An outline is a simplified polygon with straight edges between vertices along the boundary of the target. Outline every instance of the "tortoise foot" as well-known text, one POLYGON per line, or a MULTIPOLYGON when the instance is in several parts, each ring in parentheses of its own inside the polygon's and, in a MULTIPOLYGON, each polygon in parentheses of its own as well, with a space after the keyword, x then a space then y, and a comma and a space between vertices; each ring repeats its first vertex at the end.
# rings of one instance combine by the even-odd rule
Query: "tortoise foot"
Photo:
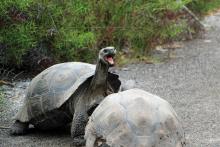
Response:
POLYGON ((86 140, 85 140, 83 135, 76 137, 74 137, 73 141, 73 145, 76 146, 85 146, 86 142, 86 140))
POLYGON ((29 124, 28 123, 24 123, 17 120, 18 121, 14 121, 16 122, 11 126, 10 130, 10 134, 13 135, 23 135, 27 133, 28 128, 29 124))

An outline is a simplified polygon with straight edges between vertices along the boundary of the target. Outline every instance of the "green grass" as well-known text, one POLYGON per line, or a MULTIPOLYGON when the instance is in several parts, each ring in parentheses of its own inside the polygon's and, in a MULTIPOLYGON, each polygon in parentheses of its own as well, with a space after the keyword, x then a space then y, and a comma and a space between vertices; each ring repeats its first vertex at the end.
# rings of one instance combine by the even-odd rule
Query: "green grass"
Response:
POLYGON ((100 48, 111 45, 121 49, 128 44, 133 52, 134 57, 141 56, 147 56, 148 54, 155 45, 173 41, 184 32, 191 29, 184 18, 178 17, 179 12, 183 5, 188 5, 192 10, 202 14, 211 10, 218 8, 220 4, 220 0, 183 0, 179 3, 175 0, 137 0, 133 1, 123 0, 118 1, 116 0, 109 1, 103 0, 64 0, 60 1, 56 0, 46 0, 42 1, 30 0, 0 0, 0 47, 3 46, 3 50, 0 54, 0 64, 7 66, 19 67, 25 64, 27 58, 33 59, 37 54, 38 60, 29 60, 37 63, 42 57, 51 57, 54 62, 76 61, 93 62, 100 48), (37 52, 33 54, 33 50, 37 52))
POLYGON ((32 51, 33 48, 37 48, 38 51, 44 55, 41 56, 51 56, 56 62, 73 61, 80 61, 89 62, 93 61, 97 53, 100 48, 108 45, 115 46, 120 49, 127 43, 131 44, 132 50, 138 54, 142 54, 146 55, 155 42, 159 40, 161 42, 171 40, 180 34, 186 27, 183 23, 176 23, 177 20, 171 19, 167 16, 167 13, 174 15, 181 9, 182 5, 186 4, 190 0, 182 0, 182 3, 178 3, 173 0, 162 0, 150 1, 139 0, 130 2, 126 0, 117 1, 95 0, 72 0, 56 1, 46 0, 42 1, 28 0, 2 0, 0 3, 0 18, 1 22, 0 33, 0 44, 6 46, 3 64, 10 64, 14 66, 22 66, 23 62, 25 62, 23 57, 32 51))
POLYGON ((213 11, 220 8, 220 0, 193 0, 190 4, 189 2, 189 7, 195 12, 201 14, 206 14, 211 11, 213 11))

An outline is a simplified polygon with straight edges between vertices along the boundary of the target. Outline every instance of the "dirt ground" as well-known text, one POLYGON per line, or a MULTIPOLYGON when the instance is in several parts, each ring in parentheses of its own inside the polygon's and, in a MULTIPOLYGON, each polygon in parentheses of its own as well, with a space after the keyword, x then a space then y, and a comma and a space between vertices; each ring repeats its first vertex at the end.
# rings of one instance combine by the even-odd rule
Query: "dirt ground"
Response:
MULTIPOLYGON (((141 88, 149 92, 156 94, 170 102, 182 120, 183 125, 186 133, 187 142, 189 147, 220 147, 220 107, 220 35, 220 13, 207 17, 204 21, 207 27, 207 31, 202 38, 186 42, 184 44, 182 48, 173 51, 173 58, 167 62, 156 64, 132 64, 116 70, 121 76, 122 80, 135 79, 137 83, 136 87, 141 88)), ((40 146, 44 147, 54 146, 52 147, 60 146, 65 147, 72 146, 72 141, 68 129, 60 130, 56 130, 52 132, 41 132, 34 130, 29 134, 24 136, 14 137, 10 136, 7 129, 0 129, 0 147, 17 146, 15 147, 24 146, 31 147, 40 146)), ((0 110, 0 126, 9 126, 12 122, 12 117, 16 112, 19 105, 21 104, 23 93, 17 95, 10 98, 6 99, 4 108, 0 110)), ((29 82, 21 82, 17 88, 19 92, 24 90, 27 86, 29 82)), ((9 91, 7 95, 11 95, 9 91)))

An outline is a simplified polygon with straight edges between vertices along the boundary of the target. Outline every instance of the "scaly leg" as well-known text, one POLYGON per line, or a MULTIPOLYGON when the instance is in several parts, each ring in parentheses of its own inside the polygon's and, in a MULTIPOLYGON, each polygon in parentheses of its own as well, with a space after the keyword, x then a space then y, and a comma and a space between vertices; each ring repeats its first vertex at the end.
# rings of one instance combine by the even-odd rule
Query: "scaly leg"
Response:
POLYGON ((71 129, 71 135, 74 139, 74 145, 85 145, 85 141, 84 137, 85 129, 88 119, 88 116, 86 112, 84 111, 76 111, 73 118, 71 129))

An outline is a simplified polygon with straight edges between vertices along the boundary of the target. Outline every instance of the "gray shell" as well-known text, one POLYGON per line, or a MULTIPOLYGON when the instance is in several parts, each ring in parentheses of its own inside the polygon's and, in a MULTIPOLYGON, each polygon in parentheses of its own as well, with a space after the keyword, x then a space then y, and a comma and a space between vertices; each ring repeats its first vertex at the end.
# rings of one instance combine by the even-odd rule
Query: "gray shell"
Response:
POLYGON ((98 143, 102 143, 104 142, 112 147, 181 147, 185 146, 184 132, 181 125, 180 121, 177 116, 174 110, 168 102, 156 96, 142 90, 138 89, 131 89, 126 91, 121 92, 107 96, 96 109, 91 116, 89 121, 86 127, 85 137, 86 141, 86 147, 90 147, 97 146, 98 143))
MULTIPOLYGON (((18 113, 17 117, 20 121, 25 122, 30 120, 35 117, 60 107, 61 105, 65 103, 81 84, 87 80, 90 77, 94 75, 96 66, 95 65, 79 62, 67 62, 65 63, 57 64, 46 69, 34 78, 31 82, 27 91, 26 97, 24 103, 24 107, 20 111, 23 113, 18 113)), ((118 80, 118 76, 114 74, 109 74, 118 80)), ((119 87, 115 87, 113 88, 119 89, 119 87)))

